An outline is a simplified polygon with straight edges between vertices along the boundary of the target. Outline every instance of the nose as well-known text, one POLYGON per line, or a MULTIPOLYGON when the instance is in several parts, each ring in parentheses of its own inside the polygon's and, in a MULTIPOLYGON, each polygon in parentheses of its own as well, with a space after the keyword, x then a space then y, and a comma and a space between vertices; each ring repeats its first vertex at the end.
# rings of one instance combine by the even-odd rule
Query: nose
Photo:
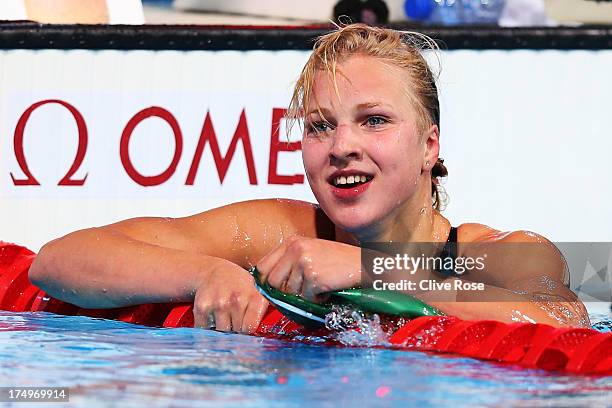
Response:
POLYGON ((345 162, 350 160, 361 159, 362 155, 362 148, 358 137, 349 125, 338 125, 334 132, 330 154, 330 157, 332 164, 340 162, 345 162))

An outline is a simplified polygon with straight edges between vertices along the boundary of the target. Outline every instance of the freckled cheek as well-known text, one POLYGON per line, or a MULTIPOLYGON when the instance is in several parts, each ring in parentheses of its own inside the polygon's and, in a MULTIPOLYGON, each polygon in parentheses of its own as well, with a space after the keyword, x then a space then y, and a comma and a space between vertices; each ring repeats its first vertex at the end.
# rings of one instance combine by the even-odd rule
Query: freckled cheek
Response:
POLYGON ((309 178, 315 176, 321 172, 324 168, 327 161, 327 156, 324 149, 303 143, 302 148, 302 157, 305 170, 309 178))
POLYGON ((388 154, 380 154, 373 158, 379 165, 382 171, 393 181, 399 183, 405 183, 417 178, 420 173, 421 166, 415 154, 410 155, 404 151, 398 150, 394 152, 385 152, 388 154))
POLYGON ((378 149, 373 149, 375 150, 370 151, 369 155, 375 163, 376 162, 384 171, 385 168, 390 171, 396 171, 404 165, 406 158, 404 155, 398 154, 398 150, 386 149, 382 150, 378 149))

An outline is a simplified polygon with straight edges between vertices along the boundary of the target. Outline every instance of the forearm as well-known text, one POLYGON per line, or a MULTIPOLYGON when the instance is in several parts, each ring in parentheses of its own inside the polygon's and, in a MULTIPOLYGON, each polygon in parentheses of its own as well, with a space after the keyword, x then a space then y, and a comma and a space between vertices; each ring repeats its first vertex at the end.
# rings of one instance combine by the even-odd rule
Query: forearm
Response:
POLYGON ((453 289, 442 292, 423 292, 417 296, 447 314, 455 316, 468 320, 477 320, 488 319, 509 322, 520 322, 543 323, 555 326, 589 326, 588 314, 580 301, 574 298, 568 299, 564 296, 549 296, 548 300, 529 293, 520 293, 491 285, 483 285, 483 290, 456 290, 454 281, 462 282, 456 278, 451 278, 444 281, 451 283, 453 289))
POLYGON ((192 301, 196 288, 203 283, 209 273, 221 267, 225 260, 196 253, 162 247, 132 239, 120 233, 106 229, 91 229, 76 232, 51 242, 43 247, 32 265, 30 272, 30 280, 52 296, 82 307, 93 308, 108 308, 147 303, 175 302, 192 301))
POLYGON ((586 310, 582 304, 571 291, 558 282, 548 279, 545 287, 533 284, 511 287, 502 287, 480 281, 475 275, 473 280, 464 279, 464 277, 448 277, 429 269, 418 269, 411 271, 396 267, 376 276, 379 288, 385 282, 396 285, 401 282, 399 289, 405 293, 414 296, 439 309, 446 314, 469 320, 489 319, 507 322, 522 322, 543 323, 555 326, 589 326, 589 319, 586 310))

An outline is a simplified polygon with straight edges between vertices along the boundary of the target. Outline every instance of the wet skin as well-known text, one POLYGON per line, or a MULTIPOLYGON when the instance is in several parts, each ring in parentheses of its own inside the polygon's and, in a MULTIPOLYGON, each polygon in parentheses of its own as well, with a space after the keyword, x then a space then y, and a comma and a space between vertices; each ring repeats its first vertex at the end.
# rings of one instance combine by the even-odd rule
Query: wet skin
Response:
MULTIPOLYGON (((196 326, 208 327, 214 319, 217 330, 254 332, 268 305, 256 290, 246 268, 256 264, 265 278, 275 287, 317 300, 322 292, 355 286, 361 281, 360 241, 425 242, 445 242, 451 223, 431 207, 430 171, 438 156, 439 134, 436 126, 421 127, 408 96, 409 88, 401 70, 371 57, 350 57, 338 66, 338 95, 326 72, 317 73, 311 109, 307 113, 302 148, 307 177, 320 206, 293 200, 258 200, 233 204, 188 217, 175 219, 137 218, 102 227, 77 231, 45 245, 30 270, 30 279, 51 295, 84 307, 117 307, 144 303, 193 301, 196 326), (355 175, 367 177, 365 182, 347 190, 336 182, 355 175)), ((473 294, 458 293, 452 303, 422 298, 446 313, 466 319, 487 319, 544 322, 555 325, 586 325, 589 321, 583 306, 563 284, 565 265, 557 250, 544 237, 524 231, 502 232, 480 224, 462 224, 458 229, 459 243, 531 242, 539 262, 534 264, 524 252, 517 263, 502 262, 488 266, 477 278, 487 286, 485 293, 473 294), (550 301, 535 296, 535 292, 548 293, 550 301)))
POLYGON ((338 66, 335 87, 332 77, 327 72, 319 71, 315 78, 313 93, 305 119, 305 132, 302 143, 303 161, 310 186, 321 207, 336 226, 352 234, 361 241, 369 239, 373 241, 385 240, 406 241, 421 228, 418 221, 420 209, 430 207, 430 171, 437 158, 439 147, 437 126, 432 126, 426 133, 418 130, 419 119, 407 95, 407 90, 401 85, 405 80, 402 70, 371 57, 353 57, 338 66), (353 174, 365 175, 368 180, 354 195, 338 194, 348 189, 337 188, 333 181, 340 175, 348 176, 353 174))
MULTIPOLYGON (((361 282, 361 267, 358 248, 345 245, 371 241, 384 242, 438 242, 446 240, 451 224, 431 207, 431 168, 438 158, 439 134, 437 126, 423 126, 412 104, 403 70, 368 56, 353 56, 338 65, 335 80, 328 72, 320 71, 316 74, 311 100, 307 104, 302 151, 307 176, 312 190, 326 215, 335 226, 336 242, 298 238, 285 242, 257 263, 261 273, 274 287, 315 299, 326 291, 358 286, 361 282), (351 177, 360 181, 349 189, 342 183, 351 177)), ((452 303, 446 297, 439 299, 430 292, 422 297, 447 313, 469 318, 491 317, 490 309, 495 317, 513 321, 540 321, 543 317, 560 324, 570 321, 581 325, 587 320, 580 305, 559 306, 556 302, 539 302, 536 309, 525 302, 533 299, 524 296, 526 287, 533 288, 533 276, 547 276, 550 281, 559 283, 550 299, 561 301, 575 298, 558 282, 563 279, 564 264, 559 254, 549 242, 536 234, 526 232, 502 233, 478 224, 461 225, 459 241, 476 242, 537 242, 538 261, 519 271, 507 271, 502 262, 492 261, 475 279, 489 285, 481 300, 473 293, 459 291, 452 293, 452 303)), ((441 279, 433 273, 422 273, 420 279, 441 279)))

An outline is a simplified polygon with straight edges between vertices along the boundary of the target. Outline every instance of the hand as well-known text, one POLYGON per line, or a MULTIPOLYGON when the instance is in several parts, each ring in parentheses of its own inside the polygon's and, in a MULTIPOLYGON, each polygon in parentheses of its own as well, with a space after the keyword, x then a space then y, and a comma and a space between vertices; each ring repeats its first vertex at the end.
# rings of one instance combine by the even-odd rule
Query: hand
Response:
POLYGON ((319 295, 326 292, 353 287, 359 285, 361 277, 361 255, 359 247, 332 241, 295 236, 288 239, 260 260, 257 266, 263 280, 284 292, 298 294, 308 299, 321 300, 319 295))
POLYGON ((255 333, 268 307, 268 302, 256 289, 253 278, 246 270, 231 262, 227 261, 220 264, 218 268, 211 270, 207 277, 196 291, 194 302, 194 317, 195 327, 214 328, 220 331, 231 331, 245 333, 255 333))

